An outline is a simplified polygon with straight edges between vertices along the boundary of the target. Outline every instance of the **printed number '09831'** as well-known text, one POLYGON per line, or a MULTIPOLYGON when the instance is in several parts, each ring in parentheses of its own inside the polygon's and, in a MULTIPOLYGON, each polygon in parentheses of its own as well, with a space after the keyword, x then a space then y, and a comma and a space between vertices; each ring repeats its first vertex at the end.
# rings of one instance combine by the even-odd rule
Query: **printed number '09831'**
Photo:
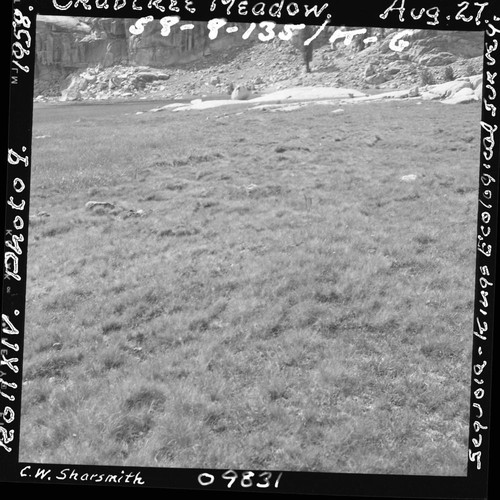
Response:
MULTIPOLYGON (((254 486, 258 488, 267 488, 271 487, 278 488, 282 473, 278 473, 275 480, 272 472, 267 472, 255 473, 251 471, 244 471, 239 473, 233 470, 228 470, 221 474, 221 477, 228 482, 226 487, 231 488, 238 480, 239 487, 248 488, 254 486)), ((198 476, 199 483, 203 486, 207 486, 211 484, 215 481, 215 477, 211 474, 207 473, 203 473, 198 476)))

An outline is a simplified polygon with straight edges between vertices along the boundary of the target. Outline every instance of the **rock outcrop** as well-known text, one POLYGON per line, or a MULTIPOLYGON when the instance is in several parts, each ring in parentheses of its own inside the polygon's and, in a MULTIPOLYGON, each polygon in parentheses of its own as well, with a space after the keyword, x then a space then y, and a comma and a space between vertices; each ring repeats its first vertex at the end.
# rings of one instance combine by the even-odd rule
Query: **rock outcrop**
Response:
MULTIPOLYGON (((223 32, 214 40, 209 39, 206 23, 193 23, 193 29, 181 30, 179 26, 173 25, 167 37, 162 34, 162 26, 158 20, 143 25, 144 31, 140 34, 133 34, 130 29, 135 19, 79 18, 41 15, 37 19, 37 42, 35 75, 38 88, 34 91, 41 94, 51 84, 59 82, 73 72, 93 66, 105 68, 118 65, 126 66, 143 66, 155 68, 163 68, 179 63, 185 63, 197 60, 213 51, 233 45, 238 39, 223 32)), ((246 27, 246 24, 233 24, 228 26, 246 27)))
POLYGON ((440 100, 444 103, 449 104, 456 104, 472 102, 481 99, 482 91, 482 75, 474 75, 468 78, 460 78, 459 80, 442 83, 440 84, 427 86, 422 93, 422 98, 425 100, 440 100))
POLYGON ((134 34, 130 29, 135 20, 38 16, 37 27, 35 97, 39 99, 56 98, 64 100, 124 98, 131 97, 177 98, 191 95, 224 94, 231 96, 237 86, 244 87, 254 94, 264 90, 298 86, 322 86, 395 89, 420 88, 477 74, 482 70, 482 32, 451 32, 423 30, 405 30, 403 38, 409 45, 399 52, 391 49, 391 43, 398 30, 373 28, 368 33, 377 40, 368 44, 355 40, 350 44, 329 42, 329 38, 336 27, 328 28, 314 42, 312 73, 303 73, 303 59, 295 38, 290 42, 281 41, 277 36, 265 43, 258 41, 257 31, 246 41, 241 35, 248 25, 237 25, 239 33, 229 34, 224 28, 214 40, 209 39, 205 22, 194 23, 193 29, 180 30, 181 24, 172 26, 168 37, 162 34, 159 20, 145 24, 142 34, 134 34))

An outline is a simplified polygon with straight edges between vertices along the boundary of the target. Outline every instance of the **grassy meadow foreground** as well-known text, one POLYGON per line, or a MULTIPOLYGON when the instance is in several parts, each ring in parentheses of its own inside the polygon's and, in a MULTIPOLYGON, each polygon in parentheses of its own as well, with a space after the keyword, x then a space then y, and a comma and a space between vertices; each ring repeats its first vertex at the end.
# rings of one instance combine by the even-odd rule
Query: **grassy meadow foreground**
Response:
POLYGON ((465 475, 466 471, 479 151, 479 104, 448 106, 438 103, 386 102, 344 106, 344 114, 334 114, 331 106, 313 105, 289 112, 219 108, 202 111, 135 114, 149 104, 80 105, 35 107, 26 329, 20 461, 166 467, 196 467, 399 474, 465 475), (406 183, 401 177, 415 174, 417 179, 406 183), (110 203, 85 207, 90 200, 110 203))

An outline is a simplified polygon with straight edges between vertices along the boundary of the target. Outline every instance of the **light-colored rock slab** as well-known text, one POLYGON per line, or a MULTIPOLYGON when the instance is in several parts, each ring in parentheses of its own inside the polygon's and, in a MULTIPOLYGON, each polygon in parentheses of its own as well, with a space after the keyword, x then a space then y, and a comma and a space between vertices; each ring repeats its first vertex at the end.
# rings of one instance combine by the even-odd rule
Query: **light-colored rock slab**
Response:
POLYGON ((443 104, 460 104, 472 102, 478 100, 478 99, 473 89, 469 88, 463 88, 450 97, 442 101, 443 104))
POLYGON ((294 87, 277 91, 252 99, 251 102, 261 102, 281 100, 285 100, 289 101, 294 100, 308 100, 331 99, 343 99, 367 96, 367 94, 354 89, 329 87, 294 87))
POLYGON ((297 102, 312 101, 320 102, 331 104, 338 104, 340 99, 353 99, 368 96, 365 93, 352 89, 328 87, 299 87, 281 90, 260 96, 244 100, 232 99, 228 99, 206 100, 196 99, 187 104, 170 104, 150 111, 157 111, 170 108, 175 111, 200 110, 232 105, 263 104, 280 104, 297 102))
POLYGON ((470 81, 462 80, 456 80, 435 85, 431 85, 427 86, 427 91, 431 92, 438 95, 442 98, 447 98, 452 96, 462 89, 467 88, 472 89, 472 85, 470 81))

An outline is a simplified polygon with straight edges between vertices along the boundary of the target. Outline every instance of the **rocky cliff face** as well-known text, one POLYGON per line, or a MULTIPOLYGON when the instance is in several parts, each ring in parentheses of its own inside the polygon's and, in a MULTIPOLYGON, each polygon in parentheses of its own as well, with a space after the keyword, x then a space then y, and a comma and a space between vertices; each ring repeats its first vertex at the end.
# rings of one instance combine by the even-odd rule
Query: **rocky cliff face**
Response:
MULTIPOLYGON (((172 87, 176 75, 183 71, 175 68, 192 64, 183 81, 190 78, 192 82, 186 82, 174 92, 197 91, 225 92, 229 85, 251 80, 259 85, 272 84, 286 80, 293 86, 301 76, 302 60, 295 41, 283 42, 276 37, 270 42, 257 42, 255 33, 246 42, 241 35, 248 25, 238 25, 239 34, 229 34, 223 28, 215 40, 209 40, 206 23, 194 23, 194 29, 181 30, 179 25, 172 26, 169 36, 162 36, 160 21, 154 21, 145 25, 143 33, 135 35, 129 30, 136 20, 39 16, 37 20, 37 36, 35 78, 35 96, 63 97, 67 99, 112 97, 134 95, 141 91, 151 91, 154 82, 163 89, 168 78, 168 86, 172 87), (192 71, 202 68, 200 74, 205 81, 198 85, 192 71)), ((360 87, 418 84, 423 71, 428 73, 429 83, 438 83, 443 77, 444 68, 448 68, 448 79, 480 73, 484 38, 480 32, 455 32, 412 30, 403 38, 410 43, 402 52, 391 50, 390 43, 397 31, 392 29, 371 29, 363 36, 358 36, 347 46, 341 37, 331 45, 328 40, 336 28, 330 28, 316 39, 312 64, 313 72, 307 77, 312 83, 332 85, 348 84, 360 87), (362 42, 369 36, 377 38, 372 44, 362 42)))
POLYGON ((220 49, 235 43, 236 39, 223 32, 216 40, 209 40, 206 23, 194 23, 194 28, 189 30, 181 30, 179 25, 171 27, 171 33, 165 37, 161 33, 162 26, 157 20, 145 25, 143 33, 135 35, 129 30, 136 20, 128 19, 79 18, 51 16, 38 16, 37 21, 36 69, 35 74, 39 92, 77 70, 98 65, 104 69, 115 65, 146 66, 156 68, 164 68, 173 64, 190 62, 198 59, 212 50, 220 49))
POLYGON ((51 16, 39 16, 37 20, 37 62, 40 67, 53 66, 69 69, 75 69, 99 63, 106 67, 116 64, 129 64, 163 66, 181 60, 186 53, 199 52, 203 50, 204 28, 199 22, 193 30, 182 31, 173 27, 170 36, 160 35, 161 26, 157 21, 144 25, 144 32, 140 35, 133 35, 129 29, 136 20, 126 19, 70 18, 51 16))

